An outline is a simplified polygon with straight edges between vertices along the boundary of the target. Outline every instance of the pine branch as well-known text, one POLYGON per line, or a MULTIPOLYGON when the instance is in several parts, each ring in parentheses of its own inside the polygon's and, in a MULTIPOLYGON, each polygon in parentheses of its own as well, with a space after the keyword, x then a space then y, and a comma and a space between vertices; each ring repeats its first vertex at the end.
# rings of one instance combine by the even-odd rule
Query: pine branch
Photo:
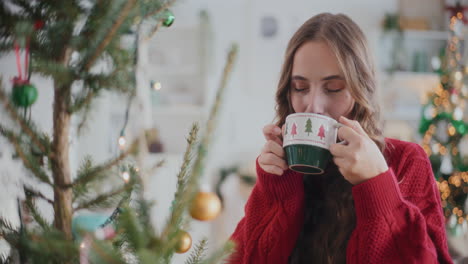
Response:
POLYGON ((90 105, 93 98, 95 94, 92 90, 88 90, 86 93, 86 95, 81 98, 76 99, 73 105, 70 107, 69 112, 72 113, 80 111, 82 108, 90 105))
POLYGON ((50 224, 42 217, 37 208, 33 202, 32 197, 33 196, 30 190, 28 189, 24 186, 24 190, 26 194, 26 205, 31 214, 36 222, 37 222, 41 228, 46 229, 50 228, 50 224))
POLYGON ((223 98, 229 76, 232 71, 236 57, 237 57, 238 48, 237 45, 232 45, 227 57, 227 61, 225 66, 219 88, 218 88, 213 106, 212 106, 208 117, 206 126, 201 142, 198 147, 198 155, 196 160, 194 166, 190 179, 196 181, 200 176, 203 172, 205 156, 210 143, 217 119, 217 117, 222 99, 223 98))
POLYGON ((227 241, 222 248, 218 250, 210 256, 207 260, 202 262, 202 264, 211 264, 224 263, 224 259, 234 252, 235 245, 234 242, 230 241, 227 241))
POLYGON ((80 204, 75 207, 74 211, 91 208, 100 208, 114 206, 117 204, 117 198, 120 202, 120 200, 125 193, 131 190, 133 186, 130 184, 126 184, 120 188, 101 194, 87 201, 81 202, 80 204))
POLYGON ((159 29, 163 23, 162 21, 159 21, 154 27, 148 35, 148 36, 145 37, 145 41, 150 41, 148 40, 152 39, 159 29))
MULTIPOLYGON (((191 169, 186 182, 183 182, 183 194, 175 200, 177 205, 177 200, 180 200, 180 205, 174 208, 174 214, 181 214, 169 221, 170 225, 166 225, 167 231, 162 233, 161 237, 163 241, 167 241, 163 247, 162 250, 164 256, 170 256, 177 240, 177 235, 180 231, 176 229, 181 224, 172 222, 171 220, 177 220, 182 221, 181 215, 183 214, 184 209, 189 206, 196 194, 199 179, 202 175, 206 154, 214 128, 217 116, 224 91, 226 89, 228 77, 232 70, 237 53, 237 46, 233 45, 229 53, 219 88, 218 88, 215 101, 211 109, 203 136, 201 141, 197 148, 197 156, 191 169)), ((184 162, 181 172, 185 167, 188 163, 184 154, 184 162)), ((178 179, 185 179, 185 177, 181 177, 178 179)), ((186 152, 189 158, 191 155, 186 152)), ((188 149, 191 147, 189 143, 188 149)), ((188 222, 183 224, 188 225, 188 222)))
POLYGON ((55 229, 51 228, 49 229, 44 229, 39 232, 31 233, 33 232, 25 232, 21 235, 19 248, 29 261, 26 263, 66 263, 71 260, 76 259, 79 255, 78 248, 74 241, 66 240, 63 233, 55 229))
POLYGON ((32 175, 36 176, 40 181, 45 183, 51 186, 53 185, 49 178, 49 176, 44 172, 33 158, 25 154, 20 144, 20 138, 17 136, 12 132, 7 130, 0 126, 0 134, 1 134, 7 138, 12 144, 16 152, 23 162, 24 166, 32 172, 32 175))
POLYGON ((136 145, 136 142, 135 142, 131 144, 131 145, 127 150, 123 152, 117 157, 113 159, 108 161, 102 165, 96 166, 95 168, 91 168, 87 170, 83 173, 78 174, 77 178, 76 179, 72 184, 73 187, 78 185, 82 185, 87 183, 93 181, 96 176, 100 173, 109 169, 117 165, 131 153, 136 145))
POLYGON ((10 223, 10 222, 6 220, 1 217, 0 218, 0 231, 2 231, 6 229, 7 231, 12 232, 16 232, 16 230, 17 228, 10 223))
POLYGON ((155 15, 156 15, 172 6, 176 1, 177 0, 170 0, 166 2, 160 7, 154 11, 144 16, 143 20, 155 15))
POLYGON ((3 104, 5 108, 10 115, 13 120, 17 122, 20 126, 22 131, 24 131, 31 139, 34 144, 40 149, 43 154, 49 154, 49 158, 51 158, 51 154, 48 150, 49 144, 45 145, 43 141, 42 143, 41 141, 38 133, 34 131, 34 129, 20 116, 16 110, 10 103, 3 89, 2 84, 2 80, 0 77, 0 100, 3 104))
POLYGON ((39 191, 34 190, 25 186, 23 187, 25 192, 28 196, 30 196, 37 197, 42 199, 49 203, 49 204, 53 205, 55 203, 52 200, 46 197, 39 191))
POLYGON ((133 251, 137 251, 142 248, 147 244, 145 233, 147 233, 143 229, 139 222, 137 221, 135 211, 129 207, 124 207, 118 219, 118 230, 120 230, 122 237, 124 241, 128 242, 129 246, 133 251))
POLYGON ((168 236, 172 235, 180 229, 180 225, 182 220, 183 213, 189 204, 188 203, 188 199, 189 197, 186 192, 187 186, 187 181, 189 169, 191 164, 191 160, 194 153, 192 153, 196 143, 198 131, 199 129, 198 124, 192 124, 192 128, 187 139, 187 147, 185 152, 181 169, 177 177, 177 188, 174 196, 172 212, 170 217, 162 233, 161 238, 164 241, 168 239, 168 236))
POLYGON ((197 244, 194 250, 191 254, 189 258, 185 263, 186 264, 198 264, 202 261, 203 261, 204 256, 207 249, 206 244, 207 246, 207 240, 208 239, 204 238, 197 244))
POLYGON ((91 263, 96 263, 119 264, 125 264, 124 258, 119 250, 114 250, 114 249, 111 244, 105 241, 103 241, 93 240, 91 244, 91 251, 89 255, 90 264, 91 263))
POLYGON ((84 71, 88 71, 110 42, 117 32, 117 31, 127 17, 130 12, 134 6, 136 2, 136 0, 128 0, 118 16, 117 20, 114 24, 110 29, 107 34, 104 38, 101 43, 97 48, 94 53, 84 64, 84 71))
POLYGON ((45 77, 51 77, 54 81, 56 83, 60 85, 70 83, 77 78, 75 70, 72 66, 58 62, 51 61, 50 57, 42 58, 35 56, 31 64, 31 70, 36 73, 45 77))

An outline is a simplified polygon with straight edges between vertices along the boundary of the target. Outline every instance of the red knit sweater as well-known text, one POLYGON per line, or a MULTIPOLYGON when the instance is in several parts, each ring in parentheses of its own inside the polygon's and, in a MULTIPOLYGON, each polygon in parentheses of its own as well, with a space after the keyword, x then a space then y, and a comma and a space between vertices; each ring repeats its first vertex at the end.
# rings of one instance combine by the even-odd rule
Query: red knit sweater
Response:
MULTIPOLYGON (((416 144, 392 139, 386 139, 387 146, 386 153, 389 170, 363 183, 353 186, 352 191, 356 213, 356 227, 351 236, 347 246, 347 264, 377 263, 402 263, 406 264, 419 263, 429 264, 434 263, 453 263, 448 253, 444 223, 439 194, 428 158, 422 148, 416 144)), ((257 162, 258 180, 246 205, 244 218, 240 221, 231 239, 237 243, 237 252, 230 257, 229 263, 249 263, 262 264, 287 263, 300 233, 304 219, 304 188, 301 174, 288 170, 281 176, 272 175, 262 170, 257 162)))

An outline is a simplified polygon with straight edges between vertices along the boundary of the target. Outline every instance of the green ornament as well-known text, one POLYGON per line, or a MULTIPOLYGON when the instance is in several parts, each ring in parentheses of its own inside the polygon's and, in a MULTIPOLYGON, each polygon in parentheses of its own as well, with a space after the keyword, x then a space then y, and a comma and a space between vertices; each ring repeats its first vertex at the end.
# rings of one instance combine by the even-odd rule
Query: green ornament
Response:
POLYGON ((38 95, 38 92, 35 86, 29 83, 24 83, 26 84, 15 84, 13 88, 12 96, 12 100, 15 105, 21 107, 28 107, 32 105, 37 99, 38 95))
POLYGON ((170 27, 173 23, 175 19, 175 17, 173 13, 169 10, 165 10, 163 13, 163 18, 164 16, 163 22, 162 24, 166 27, 170 27))
POLYGON ((463 136, 466 134, 467 130, 467 128, 464 122, 462 121, 452 121, 452 123, 455 128, 457 132, 463 136))

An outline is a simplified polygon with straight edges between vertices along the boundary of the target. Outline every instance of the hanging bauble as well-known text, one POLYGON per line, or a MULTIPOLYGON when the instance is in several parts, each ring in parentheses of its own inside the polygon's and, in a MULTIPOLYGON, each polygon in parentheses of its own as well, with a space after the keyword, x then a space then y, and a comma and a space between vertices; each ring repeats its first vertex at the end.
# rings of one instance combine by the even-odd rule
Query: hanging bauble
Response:
POLYGON ((162 22, 163 26, 168 27, 170 27, 173 23, 175 21, 175 17, 173 13, 169 10, 167 9, 163 12, 162 16, 163 16, 162 22))
POLYGON ((453 122, 452 120, 452 123, 456 131, 457 132, 461 135, 465 135, 467 132, 467 124, 466 124, 462 121, 458 121, 454 120, 453 122))
POLYGON ((424 117, 426 120, 430 120, 434 118, 436 115, 436 111, 435 107, 431 104, 429 105, 427 105, 424 110, 424 117))
POLYGON ((457 106, 454 110, 453 115, 453 119, 456 120, 462 120, 463 116, 463 110, 459 107, 457 106))
POLYGON ((41 30, 44 26, 45 24, 43 20, 38 20, 36 21, 35 21, 34 25, 34 29, 37 30, 41 30))
POLYGON ((453 89, 451 93, 450 100, 453 104, 457 104, 459 100, 458 101, 459 97, 458 93, 456 89, 453 89))
POLYGON ((419 132, 422 134, 423 134, 428 130, 430 126, 433 121, 432 121, 436 114, 436 110, 434 106, 431 104, 429 104, 424 107, 423 106, 423 110, 420 122, 419 128, 419 132))
POLYGON ((221 210, 221 202, 219 198, 215 193, 209 192, 199 192, 195 197, 190 207, 190 215, 195 219, 202 221, 208 221, 213 219, 217 217, 221 210))
POLYGON ((191 247, 192 243, 192 239, 189 233, 188 233, 184 231, 180 231, 180 234, 178 235, 178 239, 177 243, 175 247, 175 252, 180 254, 183 253, 187 252, 191 247))
POLYGON ((453 167, 452 163, 451 156, 447 154, 448 155, 444 155, 442 159, 442 163, 440 167, 440 172, 447 175, 451 174, 453 171, 453 167))
POLYGON ((30 106, 36 101, 38 96, 38 92, 35 86, 29 83, 16 83, 13 87, 12 96, 12 100, 15 105, 19 107, 25 107, 25 108, 30 106))
POLYGON ((448 129, 448 125, 449 123, 446 119, 442 119, 436 123, 436 127, 435 136, 439 142, 443 143, 447 143, 449 139, 448 129))
POLYGON ((440 146, 438 143, 434 143, 432 146, 432 152, 435 154, 439 154, 440 146))
POLYGON ((467 97, 468 95, 468 87, 465 85, 463 85, 461 89, 461 94, 462 96, 467 97))

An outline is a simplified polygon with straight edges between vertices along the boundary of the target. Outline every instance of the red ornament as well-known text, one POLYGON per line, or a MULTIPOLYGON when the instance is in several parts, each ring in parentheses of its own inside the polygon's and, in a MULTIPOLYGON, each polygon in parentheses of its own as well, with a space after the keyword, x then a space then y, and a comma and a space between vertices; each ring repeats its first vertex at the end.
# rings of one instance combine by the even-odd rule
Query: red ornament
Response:
POLYGON ((40 20, 37 20, 34 24, 34 28, 35 30, 39 30, 43 28, 45 24, 44 21, 40 20))
POLYGON ((465 16, 464 14, 467 9, 468 11, 468 6, 462 6, 460 2, 458 0, 455 6, 447 6, 444 8, 450 12, 450 17, 456 17, 461 20, 462 20, 464 24, 468 24, 468 20, 465 16))

